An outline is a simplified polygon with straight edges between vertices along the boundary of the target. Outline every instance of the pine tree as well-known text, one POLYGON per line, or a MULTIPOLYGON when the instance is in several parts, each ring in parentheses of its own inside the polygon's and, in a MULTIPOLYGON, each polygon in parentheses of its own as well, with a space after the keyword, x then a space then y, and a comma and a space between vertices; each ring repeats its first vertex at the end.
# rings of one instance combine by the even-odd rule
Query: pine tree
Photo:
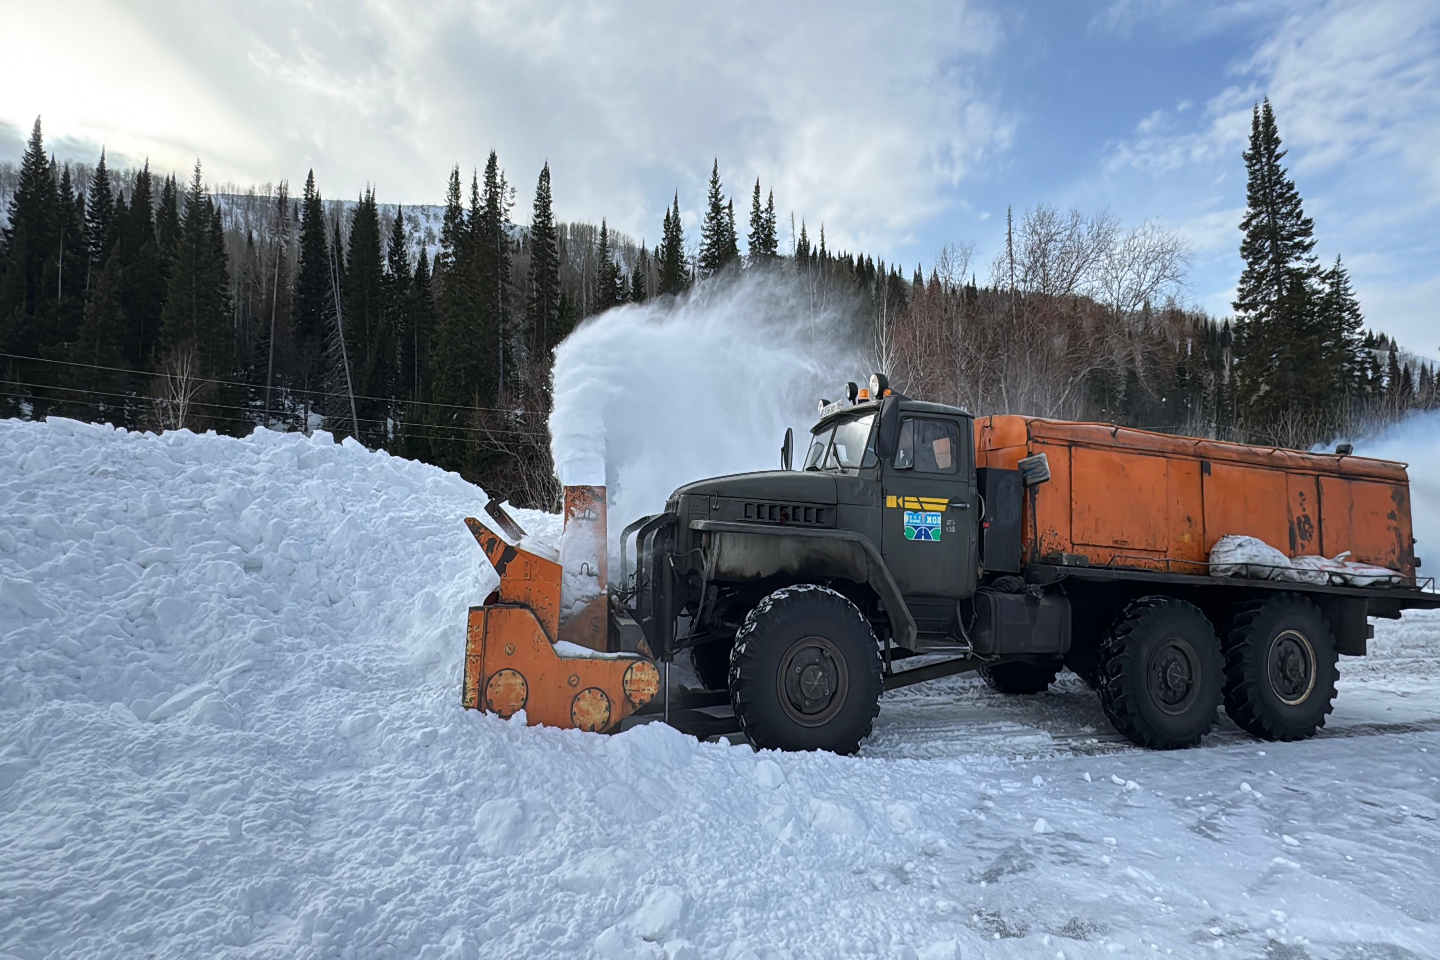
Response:
POLYGON ((318 403, 317 392, 323 390, 325 337, 335 309, 333 276, 323 203, 311 169, 307 176, 301 199, 298 266, 292 298, 292 329, 295 342, 296 387, 301 391, 302 415, 306 416, 317 407, 324 413, 326 404, 318 403))
POLYGON ((643 240, 630 277, 628 293, 629 300, 633 303, 643 303, 647 297, 648 254, 643 240))
MULTIPOLYGON (((47 294, 44 277, 47 260, 53 256, 57 235, 57 190, 44 149, 40 118, 37 117, 21 163, 17 184, 8 213, 8 225, 0 233, 0 250, 4 255, 3 275, 0 279, 0 352, 34 356, 43 337, 39 319, 47 294)), ((53 305, 55 291, 51 287, 48 298, 53 305)), ((12 414, 18 407, 18 400, 10 406, 12 414)))
POLYGON ((167 301, 161 318, 165 351, 172 365, 190 357, 199 378, 232 379, 234 340, 231 318, 228 271, 220 213, 204 188, 200 164, 198 160, 186 195, 174 268, 169 279, 167 301))
POLYGON ((677 296, 683 293, 688 286, 688 274, 689 266, 684 248, 684 237, 678 204, 678 192, 674 198, 672 208, 666 212, 663 223, 661 246, 657 252, 657 262, 659 270, 659 285, 658 294, 677 296))
POLYGON ((46 311, 44 341, 56 347, 72 342, 77 335, 83 319, 89 252, 87 241, 85 200, 82 192, 77 190, 68 164, 62 168, 56 195, 55 224, 58 235, 56 239, 56 254, 47 266, 45 276, 46 289, 53 287, 56 297, 54 306, 46 311))
POLYGON ((396 397, 398 385, 398 339, 391 323, 393 316, 386 310, 388 298, 378 206, 373 188, 369 188, 360 198, 351 215, 342 291, 343 319, 346 353, 350 366, 361 440, 372 448, 382 446, 389 439, 388 426, 396 412, 385 398, 396 397))
MULTIPOLYGON (((1253 110, 1250 143, 1244 155, 1247 171, 1247 211, 1240 225, 1244 235, 1240 250, 1245 264, 1233 306, 1237 313, 1236 344, 1238 401, 1253 424, 1261 429, 1292 411, 1333 418, 1337 403, 1335 378, 1327 377, 1327 337, 1313 285, 1315 275, 1313 222, 1305 216, 1298 191, 1281 162, 1285 155, 1268 99, 1253 110)), ((1333 422, 1316 423, 1316 433, 1332 430, 1333 422)), ((1312 443, 1318 436, 1296 439, 1312 443)))
POLYGON ((752 195, 752 200, 749 223, 750 229, 747 238, 747 253, 750 265, 754 267, 763 265, 767 260, 764 241, 765 221, 765 214, 761 204, 761 193, 760 182, 757 177, 752 195))
POLYGON ((594 313, 600 313, 626 300, 623 274, 619 265, 611 254, 607 224, 603 217, 596 255, 596 273, 594 303, 594 313))
POLYGON ((1330 374, 1335 380, 1334 389, 1337 395, 1348 400, 1362 393, 1364 378, 1364 362, 1361 339, 1364 328, 1364 317, 1341 258, 1337 255, 1334 264, 1320 275, 1321 299, 1319 308, 1331 359, 1330 374))
POLYGON ((539 176, 534 202, 530 233, 529 293, 527 311, 531 346, 530 351, 532 362, 548 365, 558 344, 558 314, 560 294, 560 259, 552 203, 550 168, 546 161, 539 176))
POLYGON ((405 327, 407 336, 402 346, 402 362, 406 369, 406 379, 410 389, 406 397, 408 403, 403 418, 405 426, 405 456, 432 462, 431 432, 427 427, 430 423, 439 422, 439 418, 431 415, 435 409, 425 406, 434 397, 432 358, 433 340, 438 320, 427 249, 422 245, 416 267, 408 288, 407 310, 405 327))
POLYGON ((488 403, 496 398, 501 387, 518 379, 520 363, 510 316, 511 259, 510 252, 509 190, 503 172, 499 169, 497 153, 491 150, 485 169, 482 213, 476 238, 478 245, 478 269, 481 335, 491 346, 490 360, 480 371, 478 382, 482 403, 488 403))
POLYGON ((725 261, 727 265, 739 263, 740 257, 738 246, 738 238, 733 199, 729 199, 727 203, 726 216, 726 232, 725 261))
POLYGON ((466 229, 462 201, 460 173, 458 164, 452 168, 448 183, 445 208, 440 236, 440 244, 435 263, 435 275, 444 276, 453 272, 460 254, 466 229))
POLYGON ((765 206, 762 209, 760 183, 757 177, 752 197, 750 217, 750 230, 747 238, 749 263, 752 267, 767 265, 774 261, 778 253, 773 191, 769 193, 765 206))
POLYGON ((122 277, 121 256, 113 251, 94 280, 81 327, 69 355, 73 362, 90 366, 77 368, 83 388, 96 392, 87 395, 87 415, 118 427, 130 427, 136 425, 123 397, 129 390, 128 378, 117 370, 127 363, 125 352, 128 327, 122 300, 122 277))
POLYGON ((708 188, 706 213, 702 225, 702 237, 697 266, 699 277, 709 277, 717 274, 738 257, 733 220, 733 204, 727 205, 718 171, 718 157, 714 162, 708 188))
POLYGON ((89 268, 96 275, 104 268, 118 237, 118 230, 116 221, 114 189, 108 171, 104 148, 91 180, 89 195, 86 205, 86 222, 89 252, 89 268))
POLYGON ((414 384, 412 363, 413 338, 409 329, 409 302, 413 273, 409 259, 403 207, 397 207, 386 247, 384 324, 391 330, 397 345, 394 396, 398 398, 413 398, 414 384))
POLYGON ((155 229, 153 179, 147 162, 137 177, 133 195, 126 217, 118 226, 121 265, 120 292, 122 310, 127 322, 127 333, 123 339, 126 364, 138 369, 148 366, 153 359, 165 300, 166 277, 164 260, 155 229))

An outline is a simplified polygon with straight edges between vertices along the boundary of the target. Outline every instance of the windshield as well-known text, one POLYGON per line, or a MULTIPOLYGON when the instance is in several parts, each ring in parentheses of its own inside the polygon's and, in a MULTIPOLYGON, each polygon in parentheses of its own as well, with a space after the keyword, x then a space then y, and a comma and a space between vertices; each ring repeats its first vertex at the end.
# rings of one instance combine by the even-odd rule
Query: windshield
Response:
POLYGON ((841 421, 814 434, 804 462, 804 470, 820 470, 853 469, 863 466, 872 466, 877 462, 870 439, 875 415, 871 414, 858 418, 841 421))

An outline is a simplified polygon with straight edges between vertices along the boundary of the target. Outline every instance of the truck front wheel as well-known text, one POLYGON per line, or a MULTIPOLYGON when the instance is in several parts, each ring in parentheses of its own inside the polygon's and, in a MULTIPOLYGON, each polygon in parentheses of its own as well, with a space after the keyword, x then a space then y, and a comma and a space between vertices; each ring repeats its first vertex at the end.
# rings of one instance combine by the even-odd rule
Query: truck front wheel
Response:
POLYGON ((1238 606, 1224 644, 1226 671, 1224 698, 1227 714, 1247 732, 1267 740, 1291 741, 1308 738, 1324 725, 1336 695, 1337 657, 1334 634, 1318 608, 1310 600, 1287 594, 1238 606))
POLYGON ((1143 597, 1130 603, 1103 641, 1100 652, 1099 693, 1102 706, 1115 729, 1136 744, 1157 749, 1173 749, 1196 745, 1214 724, 1221 697, 1223 662, 1219 641, 1209 620, 1194 605, 1169 597, 1143 597))
POLYGON ((733 709, 747 738, 757 747, 787 750, 826 750, 841 754, 856 753, 860 743, 871 731, 883 688, 882 665, 877 639, 860 610, 843 595, 820 585, 804 584, 780 589, 763 599, 749 614, 736 637, 730 660, 729 687, 733 709))

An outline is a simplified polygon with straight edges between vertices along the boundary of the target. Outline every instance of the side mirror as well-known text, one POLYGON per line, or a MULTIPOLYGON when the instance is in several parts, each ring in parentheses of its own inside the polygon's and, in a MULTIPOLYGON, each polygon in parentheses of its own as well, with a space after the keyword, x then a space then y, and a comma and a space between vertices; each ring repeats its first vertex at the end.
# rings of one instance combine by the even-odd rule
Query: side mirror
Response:
POLYGON ((781 449, 781 462, 782 470, 789 471, 793 469, 793 457, 794 439, 793 428, 787 427, 783 443, 781 449))
POLYGON ((876 437, 875 448, 877 456, 883 459, 890 459, 898 447, 900 427, 900 411, 898 399, 892 396, 884 399, 881 405, 878 417, 879 421, 876 437))
POLYGON ((1018 466, 1021 474, 1022 482, 1025 487, 1033 487, 1051 480, 1051 475, 1047 457, 1045 452, 1019 459, 1018 466))

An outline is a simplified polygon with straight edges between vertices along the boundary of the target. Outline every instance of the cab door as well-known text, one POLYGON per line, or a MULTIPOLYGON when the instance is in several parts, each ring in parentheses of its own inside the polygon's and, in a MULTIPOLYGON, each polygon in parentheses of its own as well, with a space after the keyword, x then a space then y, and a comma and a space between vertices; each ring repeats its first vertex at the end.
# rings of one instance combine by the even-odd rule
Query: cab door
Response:
POLYGON ((906 415, 902 418, 896 451, 882 469, 883 498, 882 547, 884 558, 903 595, 911 597, 966 598, 974 593, 976 570, 974 559, 975 543, 973 437, 968 422, 941 416, 906 415))

